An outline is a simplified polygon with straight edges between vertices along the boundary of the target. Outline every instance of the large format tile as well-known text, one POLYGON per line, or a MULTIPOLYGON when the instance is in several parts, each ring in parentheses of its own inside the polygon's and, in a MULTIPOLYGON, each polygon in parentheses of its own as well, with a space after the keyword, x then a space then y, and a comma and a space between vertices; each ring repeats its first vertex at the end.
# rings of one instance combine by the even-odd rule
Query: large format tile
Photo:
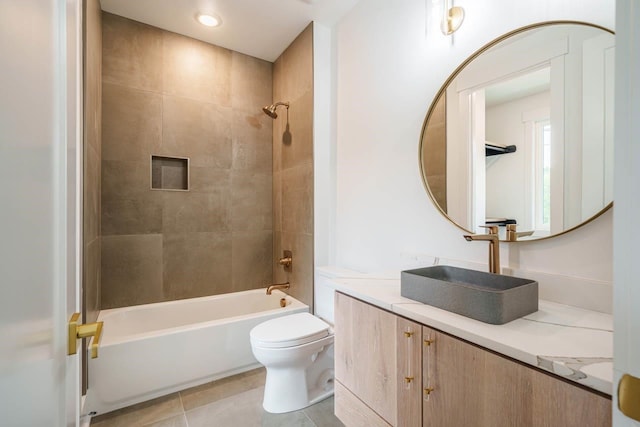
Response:
POLYGON ((234 110, 232 120, 232 140, 233 148, 232 169, 237 170, 244 170, 262 173, 272 173, 272 133, 273 119, 259 111, 253 114, 243 112, 234 110))
POLYGON ((221 233, 194 233, 164 234, 163 253, 163 287, 165 300, 188 298, 231 292, 232 277, 231 272, 232 252, 231 233, 225 232, 221 233))
POLYGON ((187 411, 213 403, 229 397, 237 395, 251 390, 260 388, 264 386, 266 377, 266 371, 263 367, 253 370, 188 389, 180 392, 182 401, 185 411, 187 411))
POLYGON ((162 133, 163 137, 160 154, 168 156, 186 157, 190 158, 190 165, 231 169, 232 159, 231 122, 232 114, 231 108, 195 100, 165 95, 163 105, 162 133))
POLYGON ((233 231, 255 231, 271 230, 273 226, 272 195, 272 175, 233 171, 231 175, 231 194, 232 198, 231 211, 231 222, 233 231))
POLYGON ((273 235, 272 231, 253 231, 249 232, 234 232, 232 239, 232 283, 234 292, 265 287, 272 283, 273 243, 273 235))
POLYGON ((236 427, 241 426, 246 427, 261 426, 263 414, 263 411, 261 403, 264 390, 264 386, 259 388, 253 389, 186 412, 187 419, 189 427, 236 427))
POLYGON ((273 227, 274 231, 282 231, 282 172, 274 172, 272 185, 273 186, 272 197, 273 221, 273 227))
POLYGON ((231 202, 228 189, 222 186, 215 192, 164 192, 163 225, 164 233, 231 231, 230 207, 231 202))
POLYGON ((344 424, 335 416, 334 407, 334 398, 333 396, 304 409, 303 411, 314 423, 318 427, 344 427, 344 424))
POLYGON ((159 421, 154 422, 149 424, 145 424, 144 427, 188 427, 188 426, 185 414, 181 414, 176 416, 159 421))
POLYGON ((86 244, 84 254, 83 273, 84 277, 83 292, 86 311, 86 316, 85 323, 91 323, 96 321, 101 307, 100 299, 101 279, 101 237, 99 236, 92 241, 86 244))
POLYGON ((163 64, 162 68, 163 76, 163 91, 167 94, 180 96, 229 107, 231 106, 230 96, 231 70, 231 51, 211 44, 173 33, 164 31, 162 35, 163 64))
POLYGON ((102 45, 103 81, 145 90, 159 92, 162 87, 162 30, 148 25, 108 13, 102 12, 102 45))
POLYGON ((272 103, 272 63, 233 51, 231 58, 231 104, 235 109, 250 112, 260 112, 261 108, 272 103))
POLYGON ((274 84, 273 89, 274 93, 274 97, 287 97, 290 99, 296 99, 306 92, 312 90, 313 82, 313 23, 310 23, 289 46, 276 61, 274 65, 274 84))
POLYGON ((102 203, 102 236, 117 235, 131 235, 154 234, 162 233, 163 209, 163 202, 161 198, 157 197, 147 197, 137 200, 128 199, 122 200, 107 200, 102 203))
POLYGON ((162 234, 151 234, 147 235, 102 236, 102 251, 101 308, 104 309, 155 302, 162 300, 162 234))
POLYGON ((162 99, 161 95, 104 82, 103 87, 102 155, 102 160, 138 161, 149 162, 150 155, 160 150, 162 121, 162 99))
POLYGON ((288 131, 289 135, 283 135, 283 142, 281 146, 282 154, 282 169, 287 169, 299 165, 313 162, 313 91, 307 91, 302 96, 292 101, 289 111, 288 131))
POLYGON ((159 197, 161 193, 154 193, 151 189, 151 155, 147 158, 139 161, 102 160, 102 202, 113 200, 139 200, 153 196, 159 197))
POLYGON ((86 242, 94 240, 100 233, 100 219, 101 201, 100 197, 101 191, 101 170, 100 153, 95 150, 93 146, 86 146, 84 150, 85 161, 84 168, 83 197, 83 204, 84 208, 83 217, 83 222, 84 238, 86 242))
POLYGON ((262 422, 259 426, 264 427, 317 427, 306 415, 303 411, 296 411, 282 414, 276 414, 265 412, 263 413, 262 422))
MULTIPOLYGON (((91 423, 91 427, 140 427, 150 425, 157 427, 154 423, 181 416, 184 412, 178 392, 112 412, 94 418, 91 423)), ((172 424, 164 424, 168 427, 172 424)), ((180 425, 176 423, 176 427, 180 425)))
POLYGON ((285 170, 281 173, 282 187, 282 211, 281 215, 282 227, 282 232, 302 233, 309 234, 313 234, 313 163, 307 163, 285 170))
MULTIPOLYGON (((287 292, 295 298, 303 302, 313 308, 313 236, 305 234, 281 232, 280 250, 274 253, 274 258, 280 258, 283 249, 292 251, 293 262, 292 271, 285 274, 286 279, 291 283, 291 287, 287 292)), ((283 271, 281 266, 276 265, 276 271, 279 273, 274 273, 274 280, 280 281, 280 272, 283 271)))
POLYGON ((190 166, 190 192, 215 193, 220 193, 227 194, 227 190, 230 184, 230 171, 227 169, 220 169, 213 167, 202 167, 190 166))

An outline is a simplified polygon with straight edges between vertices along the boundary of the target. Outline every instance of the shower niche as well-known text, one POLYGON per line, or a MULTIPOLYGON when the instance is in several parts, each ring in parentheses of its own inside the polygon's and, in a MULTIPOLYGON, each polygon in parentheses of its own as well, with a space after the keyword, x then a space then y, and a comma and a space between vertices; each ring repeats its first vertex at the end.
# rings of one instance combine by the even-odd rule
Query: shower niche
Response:
POLYGON ((158 190, 185 191, 189 191, 189 159, 180 157, 170 157, 151 155, 151 189, 158 190))

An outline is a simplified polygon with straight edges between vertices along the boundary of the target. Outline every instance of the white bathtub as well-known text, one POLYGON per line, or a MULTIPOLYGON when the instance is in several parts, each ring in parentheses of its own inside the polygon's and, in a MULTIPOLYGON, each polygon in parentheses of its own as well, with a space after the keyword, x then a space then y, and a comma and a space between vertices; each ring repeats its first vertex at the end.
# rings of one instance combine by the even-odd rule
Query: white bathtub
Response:
POLYGON ((252 353, 248 332, 256 325, 266 320, 284 315, 308 311, 307 305, 279 291, 267 297, 264 288, 228 294, 105 310, 100 312, 98 320, 105 321, 98 359, 89 359, 89 385, 85 406, 86 411, 101 414, 170 393, 255 368, 259 366, 252 353), (280 300, 284 296, 288 302, 285 308, 280 307, 280 300))

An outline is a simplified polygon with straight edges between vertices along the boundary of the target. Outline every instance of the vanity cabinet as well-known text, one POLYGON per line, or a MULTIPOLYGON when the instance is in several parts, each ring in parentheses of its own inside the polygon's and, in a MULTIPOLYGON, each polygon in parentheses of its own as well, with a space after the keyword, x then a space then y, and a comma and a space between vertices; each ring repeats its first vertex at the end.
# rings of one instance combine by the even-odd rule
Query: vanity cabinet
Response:
POLYGON ((421 358, 422 326, 415 322, 410 321, 340 293, 336 293, 335 304, 335 373, 336 415, 348 426, 403 426, 412 427, 422 425, 422 404, 421 400, 422 386, 422 362, 421 358))
POLYGON ((335 307, 336 415, 349 427, 367 426, 492 427, 557 427, 602 427, 611 425, 611 400, 601 395, 457 338, 401 317, 343 294, 336 292, 335 307))

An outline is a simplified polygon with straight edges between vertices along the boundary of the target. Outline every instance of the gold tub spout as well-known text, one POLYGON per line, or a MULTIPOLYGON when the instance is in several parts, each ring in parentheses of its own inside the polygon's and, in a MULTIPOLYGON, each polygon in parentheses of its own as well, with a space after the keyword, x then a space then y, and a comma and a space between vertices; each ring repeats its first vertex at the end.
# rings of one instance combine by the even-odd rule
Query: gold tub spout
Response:
POLYGON ((273 284, 268 286, 266 290, 266 294, 269 295, 271 295, 273 290, 276 289, 284 290, 285 289, 289 289, 290 287, 290 283, 288 282, 284 282, 286 283, 277 284, 273 284))

